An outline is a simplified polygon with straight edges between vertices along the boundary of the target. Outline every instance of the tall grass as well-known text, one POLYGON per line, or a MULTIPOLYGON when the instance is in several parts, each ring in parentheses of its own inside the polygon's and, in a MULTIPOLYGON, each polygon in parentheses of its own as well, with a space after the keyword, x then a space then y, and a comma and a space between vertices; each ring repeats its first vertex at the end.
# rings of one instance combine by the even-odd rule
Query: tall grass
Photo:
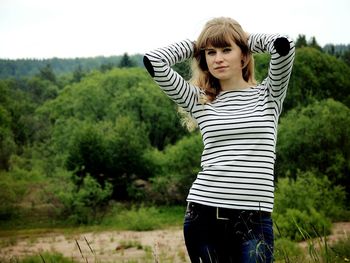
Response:
POLYGON ((297 243, 285 238, 278 238, 275 243, 275 254, 276 262, 279 263, 285 262, 286 263, 339 263, 350 262, 350 236, 346 236, 345 238, 332 243, 330 243, 325 233, 321 234, 314 227, 314 233, 309 233, 294 221, 300 233, 305 241, 302 243, 297 243))

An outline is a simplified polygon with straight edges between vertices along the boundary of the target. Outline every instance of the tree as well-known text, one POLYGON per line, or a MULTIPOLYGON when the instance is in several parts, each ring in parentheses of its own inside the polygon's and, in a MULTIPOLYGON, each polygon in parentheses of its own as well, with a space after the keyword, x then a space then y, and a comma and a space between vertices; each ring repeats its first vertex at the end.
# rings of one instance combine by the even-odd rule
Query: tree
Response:
POLYGON ((343 104, 332 99, 328 99, 318 102, 318 101, 305 107, 301 107, 291 110, 281 119, 278 132, 278 136, 276 168, 276 175, 279 177, 288 175, 295 176, 298 170, 303 171, 312 171, 318 174, 326 174, 332 183, 342 185, 346 187, 347 193, 350 193, 350 109, 343 104))
POLYGON ((308 46, 316 49, 320 51, 322 51, 322 48, 321 47, 317 42, 316 38, 313 36, 309 42, 308 46))
POLYGON ((128 68, 136 66, 134 65, 136 64, 132 61, 127 53, 124 53, 122 57, 120 62, 119 63, 118 67, 123 68, 128 68))
POLYGON ((154 150, 147 155, 147 157, 152 165, 152 170, 155 176, 151 177, 152 185, 152 191, 148 195, 155 201, 163 204, 166 203, 182 203, 186 198, 186 196, 191 185, 195 179, 200 169, 200 160, 203 149, 203 144, 199 132, 196 132, 177 141, 175 145, 170 145, 162 151, 154 150))
POLYGON ((42 68, 41 68, 39 73, 39 77, 45 80, 52 81, 50 82, 56 83, 56 77, 53 71, 51 64, 48 63, 47 65, 42 68))
POLYGON ((314 48, 306 47, 297 49, 295 60, 286 98, 284 104, 284 112, 287 112, 288 110, 301 105, 304 106, 316 100, 324 100, 322 99, 332 98, 343 103, 349 107, 350 105, 350 96, 349 92, 350 86, 350 78, 345 77, 350 75, 350 68, 342 61, 328 54, 321 52, 314 48))
POLYGON ((127 188, 129 183, 133 180, 147 176, 147 171, 143 168, 145 167, 143 155, 149 146, 145 133, 142 127, 138 126, 129 118, 126 116, 116 120, 115 124, 108 121, 94 124, 86 122, 81 122, 79 128, 74 132, 74 136, 69 144, 66 163, 67 169, 75 172, 78 177, 77 185, 81 184, 83 180, 87 175, 91 175, 102 187, 107 182, 112 183, 114 190, 114 197, 118 199, 123 199, 127 198, 127 188))
POLYGON ((308 46, 307 42, 306 37, 305 35, 299 34, 297 39, 295 43, 295 47, 298 48, 306 47, 308 46))
POLYGON ((189 59, 186 60, 180 63, 178 63, 172 66, 174 70, 178 72, 184 79, 189 80, 191 77, 191 60, 189 59))
POLYGON ((85 75, 85 73, 84 73, 81 65, 77 65, 79 66, 73 71, 73 82, 80 82, 81 80, 85 75))

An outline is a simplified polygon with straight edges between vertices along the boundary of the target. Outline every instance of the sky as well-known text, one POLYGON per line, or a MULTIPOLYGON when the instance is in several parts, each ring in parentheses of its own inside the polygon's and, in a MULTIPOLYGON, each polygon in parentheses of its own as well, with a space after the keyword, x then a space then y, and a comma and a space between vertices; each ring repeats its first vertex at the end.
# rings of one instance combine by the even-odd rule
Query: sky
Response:
POLYGON ((179 40, 188 39, 195 40, 198 36, 204 25, 209 19, 220 16, 229 16, 238 21, 248 33, 278 33, 287 34, 296 41, 299 34, 305 35, 308 40, 314 36, 321 47, 328 43, 339 44, 350 44, 350 0, 344 0, 198 0, 58 0, 0 0, 0 58, 9 59, 34 58, 38 59, 53 58, 70 58, 121 55, 125 53, 131 55, 144 53, 155 48, 165 46, 179 40))

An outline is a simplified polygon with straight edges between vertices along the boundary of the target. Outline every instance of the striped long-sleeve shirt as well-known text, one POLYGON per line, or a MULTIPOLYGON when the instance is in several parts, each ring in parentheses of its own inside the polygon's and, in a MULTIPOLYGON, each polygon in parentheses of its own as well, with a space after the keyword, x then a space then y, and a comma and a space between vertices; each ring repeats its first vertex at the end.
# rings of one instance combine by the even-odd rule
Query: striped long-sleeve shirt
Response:
POLYGON ((189 192, 187 201, 195 202, 211 206, 238 209, 272 211, 274 199, 274 169, 278 119, 282 109, 282 104, 285 97, 293 63, 295 50, 293 42, 289 39, 279 35, 251 34, 248 41, 251 52, 268 52, 271 56, 268 75, 261 84, 245 89, 220 92, 214 101, 203 104, 201 100, 202 90, 183 79, 171 66, 193 56, 193 42, 186 40, 146 53, 144 59, 145 65, 151 75, 165 93, 176 103, 187 111, 196 119, 203 139, 204 148, 201 158, 202 169, 198 174, 189 192), (288 48, 282 46, 279 42, 287 43, 288 48))

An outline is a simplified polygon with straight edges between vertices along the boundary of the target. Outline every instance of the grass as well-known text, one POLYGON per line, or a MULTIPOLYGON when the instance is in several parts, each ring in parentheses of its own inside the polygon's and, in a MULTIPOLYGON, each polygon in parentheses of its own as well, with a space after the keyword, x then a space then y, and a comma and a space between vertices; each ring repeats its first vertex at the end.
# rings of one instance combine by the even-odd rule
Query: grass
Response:
MULTIPOLYGON (((180 206, 166 207, 141 206, 116 204, 98 225, 82 226, 70 226, 62 228, 40 228, 41 225, 39 221, 37 228, 28 229, 0 230, 0 249, 14 245, 24 237, 31 243, 36 242, 36 238, 44 234, 54 232, 63 234, 68 236, 72 236, 70 242, 76 243, 76 249, 80 251, 81 258, 85 263, 88 256, 95 258, 94 262, 102 262, 98 259, 105 253, 102 248, 101 252, 95 251, 94 244, 94 240, 90 241, 86 239, 79 241, 73 237, 87 231, 99 232, 97 231, 122 230, 147 231, 157 229, 166 229, 173 226, 182 226, 185 207, 180 206), (89 249, 84 251, 79 247, 82 245, 87 245, 89 249)), ((300 244, 279 236, 275 243, 275 263, 338 263, 350 262, 350 236, 335 243, 331 243, 320 233, 316 232, 311 235, 297 225, 300 234, 306 239, 306 246, 301 248, 300 244), (317 238, 310 238, 310 236, 315 236, 316 233, 317 238)), ((117 248, 115 253, 123 253, 127 250, 133 248, 144 251, 144 255, 141 262, 168 262, 172 262, 174 255, 169 255, 169 251, 155 247, 153 248, 144 245, 139 241, 131 238, 119 242, 119 251, 117 248)), ((61 254, 57 252, 45 252, 37 255, 27 257, 20 259, 15 257, 10 261, 6 261, 0 255, 0 263, 7 262, 33 263, 40 262, 69 262, 74 263, 73 259, 66 258, 61 254)), ((185 262, 186 256, 186 251, 179 250, 175 252, 175 256, 185 262)), ((116 242, 112 236, 109 240, 110 243, 116 242)), ((126 262, 140 262, 135 259, 126 262)), ((53 238, 52 243, 56 242, 53 238)))
POLYGON ((306 244, 304 248, 298 243, 292 241, 288 239, 280 238, 276 240, 275 245, 275 253, 276 263, 339 263, 350 262, 350 236, 347 236, 343 239, 339 240, 334 243, 330 243, 325 235, 322 235, 315 230, 317 238, 310 238, 311 235, 308 233, 297 224, 297 227, 303 236, 305 240, 306 244))
MULTIPOLYGON (((88 231, 117 230, 150 231, 149 230, 168 228, 174 226, 181 226, 183 222, 183 218, 185 211, 185 206, 162 206, 158 207, 139 205, 127 205, 116 203, 111 208, 109 212, 104 217, 101 222, 89 225, 72 225, 68 224, 63 221, 55 221, 51 227, 49 223, 42 220, 35 222, 33 218, 28 225, 27 222, 27 218, 18 219, 12 222, 0 223, 0 237, 19 236, 35 236, 54 232, 68 234, 75 234, 88 231)), ((2 246, 0 242, 0 247, 2 246)))
POLYGON ((22 258, 14 257, 9 260, 10 261, 6 260, 0 256, 0 263, 8 263, 6 262, 13 263, 50 263, 48 262, 53 263, 53 262, 58 263, 77 263, 77 262, 73 260, 63 256, 61 253, 55 252, 44 252, 37 255, 32 255, 22 258))
POLYGON ((110 214, 101 222, 100 227, 103 228, 110 228, 120 230, 149 231, 149 230, 162 229, 167 228, 173 226, 178 226, 182 225, 185 208, 180 206, 166 207, 160 207, 132 206, 128 209, 118 209, 118 207, 112 210, 110 214))

